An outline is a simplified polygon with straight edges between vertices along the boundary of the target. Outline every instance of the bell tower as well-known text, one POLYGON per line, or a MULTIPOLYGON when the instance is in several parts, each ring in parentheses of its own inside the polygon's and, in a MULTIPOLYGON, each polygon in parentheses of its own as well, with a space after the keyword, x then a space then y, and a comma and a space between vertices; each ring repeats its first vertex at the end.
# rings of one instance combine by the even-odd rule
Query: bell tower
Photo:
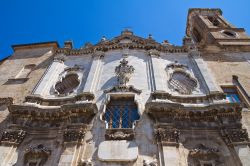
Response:
POLYGON ((222 15, 222 11, 219 9, 205 9, 195 8, 189 10, 187 21, 186 35, 193 40, 193 42, 197 45, 199 49, 202 49, 210 52, 229 51, 250 51, 250 38, 245 32, 244 28, 238 28, 229 23, 222 15))

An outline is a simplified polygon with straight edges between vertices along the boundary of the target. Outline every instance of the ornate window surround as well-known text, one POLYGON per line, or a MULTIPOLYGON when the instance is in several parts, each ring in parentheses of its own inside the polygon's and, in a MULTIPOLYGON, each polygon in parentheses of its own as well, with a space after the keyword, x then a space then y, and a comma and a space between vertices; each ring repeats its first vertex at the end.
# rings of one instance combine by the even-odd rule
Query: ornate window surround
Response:
POLYGON ((100 119, 105 125, 106 133, 105 135, 106 139, 111 140, 132 140, 134 137, 134 130, 136 126, 142 115, 141 113, 142 111, 142 105, 140 104, 140 100, 138 95, 134 93, 124 92, 122 93, 110 93, 106 94, 105 101, 103 105, 102 113, 100 115, 100 119), (123 98, 133 98, 135 103, 137 107, 137 112, 139 116, 139 119, 133 122, 134 123, 132 127, 133 128, 109 128, 108 125, 109 125, 107 121, 103 118, 106 112, 108 103, 111 101, 111 98, 118 98, 116 99, 123 98))
MULTIPOLYGON (((199 81, 197 79, 194 74, 192 70, 190 70, 188 66, 180 63, 178 63, 178 61, 173 62, 175 63, 171 63, 166 66, 165 70, 167 73, 168 79, 167 84, 168 82, 168 87, 173 90, 174 89, 170 88, 169 83, 172 77, 175 72, 179 72, 183 73, 190 79, 194 81, 195 81, 196 85, 196 87, 192 90, 195 91, 199 91, 200 87, 199 81)), ((182 95, 181 93, 178 94, 182 95)))
POLYGON ((56 82, 53 84, 52 89, 52 93, 56 94, 55 95, 59 97, 62 96, 66 96, 73 95, 77 94, 77 90, 78 90, 82 83, 82 80, 85 76, 85 72, 84 68, 81 67, 77 65, 73 66, 75 67, 68 67, 64 69, 64 71, 60 73, 58 78, 56 82), (66 94, 61 94, 57 91, 55 85, 61 82, 62 82, 62 81, 67 75, 71 75, 69 74, 76 74, 78 76, 78 80, 79 82, 78 86, 73 89, 73 92, 66 94))

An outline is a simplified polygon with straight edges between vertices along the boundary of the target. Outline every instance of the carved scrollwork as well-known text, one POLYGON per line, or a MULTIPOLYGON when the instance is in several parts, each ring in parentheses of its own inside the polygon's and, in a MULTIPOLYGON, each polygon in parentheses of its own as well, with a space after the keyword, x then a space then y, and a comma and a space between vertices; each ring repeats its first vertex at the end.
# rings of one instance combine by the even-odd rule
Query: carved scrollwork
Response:
POLYGON ((221 135, 224 140, 227 144, 238 144, 236 143, 243 144, 248 144, 250 143, 247 131, 246 129, 227 129, 229 130, 224 129, 226 130, 221 130, 221 135))
POLYGON ((40 166, 40 165, 44 165, 48 158, 51 154, 51 150, 45 147, 44 145, 40 144, 36 146, 30 146, 25 150, 24 161, 25 165, 27 163, 35 163, 40 166))
POLYGON ((152 160, 143 160, 143 166, 157 166, 157 159, 156 158, 152 160))
POLYGON ((189 155, 192 157, 197 158, 206 156, 207 157, 211 157, 215 156, 214 157, 218 155, 217 153, 220 151, 216 148, 212 148, 208 147, 203 144, 198 144, 198 145, 194 147, 194 148, 190 150, 189 155))
POLYGON ((2 135, 1 139, 1 143, 17 144, 19 144, 24 140, 26 133, 26 131, 22 130, 7 130, 3 132, 2 135))
POLYGON ((107 129, 105 134, 105 138, 108 140, 133 140, 134 136, 135 136, 134 131, 133 129, 107 129))
POLYGON ((63 139, 64 137, 64 142, 79 142, 84 138, 86 131, 78 130, 67 130, 64 132, 63 139))
POLYGON ((129 80, 131 76, 134 72, 134 70, 135 70, 133 66, 129 65, 128 66, 128 61, 124 58, 121 62, 120 60, 120 65, 119 65, 115 68, 115 72, 118 78, 117 77, 118 85, 121 86, 126 86, 126 84, 129 80))
POLYGON ((170 145, 178 146, 179 140, 180 131, 178 129, 172 128, 157 128, 159 129, 155 129, 155 139, 158 141, 162 142, 163 144, 170 145))

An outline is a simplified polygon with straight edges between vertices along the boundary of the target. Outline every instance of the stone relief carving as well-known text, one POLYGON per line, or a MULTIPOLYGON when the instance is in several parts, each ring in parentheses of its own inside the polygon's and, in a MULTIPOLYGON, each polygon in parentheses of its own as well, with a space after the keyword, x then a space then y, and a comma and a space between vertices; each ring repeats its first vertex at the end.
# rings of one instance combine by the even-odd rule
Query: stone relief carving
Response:
POLYGON ((84 137, 86 132, 81 130, 68 130, 66 131, 65 131, 63 136, 64 140, 64 142, 80 142, 84 137))
POLYGON ((198 81, 195 77, 193 73, 189 70, 188 66, 178 63, 178 61, 174 61, 176 62, 170 64, 166 66, 166 70, 168 74, 169 78, 168 83, 169 88, 174 91, 178 92, 180 94, 190 94, 195 90, 197 90, 198 86, 198 81))
POLYGON ((155 139, 158 141, 162 142, 164 144, 169 145, 178 146, 179 140, 180 131, 178 129, 172 128, 157 128, 159 129, 155 129, 154 133, 155 135, 155 139))
POLYGON ((22 130, 7 130, 3 132, 2 135, 1 139, 1 143, 6 143, 13 144, 11 143, 16 144, 20 144, 24 139, 26 135, 26 131, 22 130))
POLYGON ((250 144, 250 143, 247 131, 246 129, 223 129, 225 130, 221 130, 221 135, 224 140, 226 143, 227 144, 232 144, 236 143, 237 145, 237 143, 244 144, 244 143, 246 144, 250 144))
POLYGON ((209 156, 218 155, 216 154, 220 151, 216 148, 212 148, 208 147, 203 144, 199 144, 197 145, 192 149, 190 150, 189 155, 193 157, 209 156))
POLYGON ((36 146, 29 146, 25 151, 24 159, 24 163, 28 165, 28 164, 32 164, 37 166, 41 166, 44 165, 48 158, 51 154, 51 150, 45 147, 44 145, 40 144, 36 146))
POLYGON ((133 139, 135 135, 133 129, 106 129, 105 138, 108 140, 131 140, 133 139))
POLYGON ((119 65, 115 68, 115 72, 117 76, 118 85, 121 86, 126 86, 126 85, 129 80, 131 76, 134 72, 134 70, 135 70, 133 66, 129 65, 128 66, 128 61, 124 58, 121 62, 120 60, 120 65, 119 65))
POLYGON ((131 85, 127 86, 115 86, 109 89, 103 91, 106 93, 119 92, 131 92, 139 94, 141 93, 141 90, 135 88, 131 85))

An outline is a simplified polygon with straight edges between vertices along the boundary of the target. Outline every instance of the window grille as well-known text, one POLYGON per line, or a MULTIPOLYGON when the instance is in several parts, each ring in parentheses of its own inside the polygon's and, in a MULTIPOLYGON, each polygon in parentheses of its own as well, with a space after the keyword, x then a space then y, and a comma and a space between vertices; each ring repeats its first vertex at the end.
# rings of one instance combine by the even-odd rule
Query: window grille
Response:
POLYGON ((189 75, 183 72, 177 71, 175 72, 174 72, 170 80, 169 79, 169 83, 170 87, 182 94, 191 94, 193 90, 194 90, 197 85, 196 81, 192 79, 191 79, 189 75))
POLYGON ((104 115, 104 119, 108 124, 107 128, 111 129, 114 128, 133 128, 134 122, 139 119, 139 115, 138 113, 137 106, 133 99, 134 98, 130 99, 120 98, 122 99, 111 99, 109 103, 106 108, 105 114, 104 115))

